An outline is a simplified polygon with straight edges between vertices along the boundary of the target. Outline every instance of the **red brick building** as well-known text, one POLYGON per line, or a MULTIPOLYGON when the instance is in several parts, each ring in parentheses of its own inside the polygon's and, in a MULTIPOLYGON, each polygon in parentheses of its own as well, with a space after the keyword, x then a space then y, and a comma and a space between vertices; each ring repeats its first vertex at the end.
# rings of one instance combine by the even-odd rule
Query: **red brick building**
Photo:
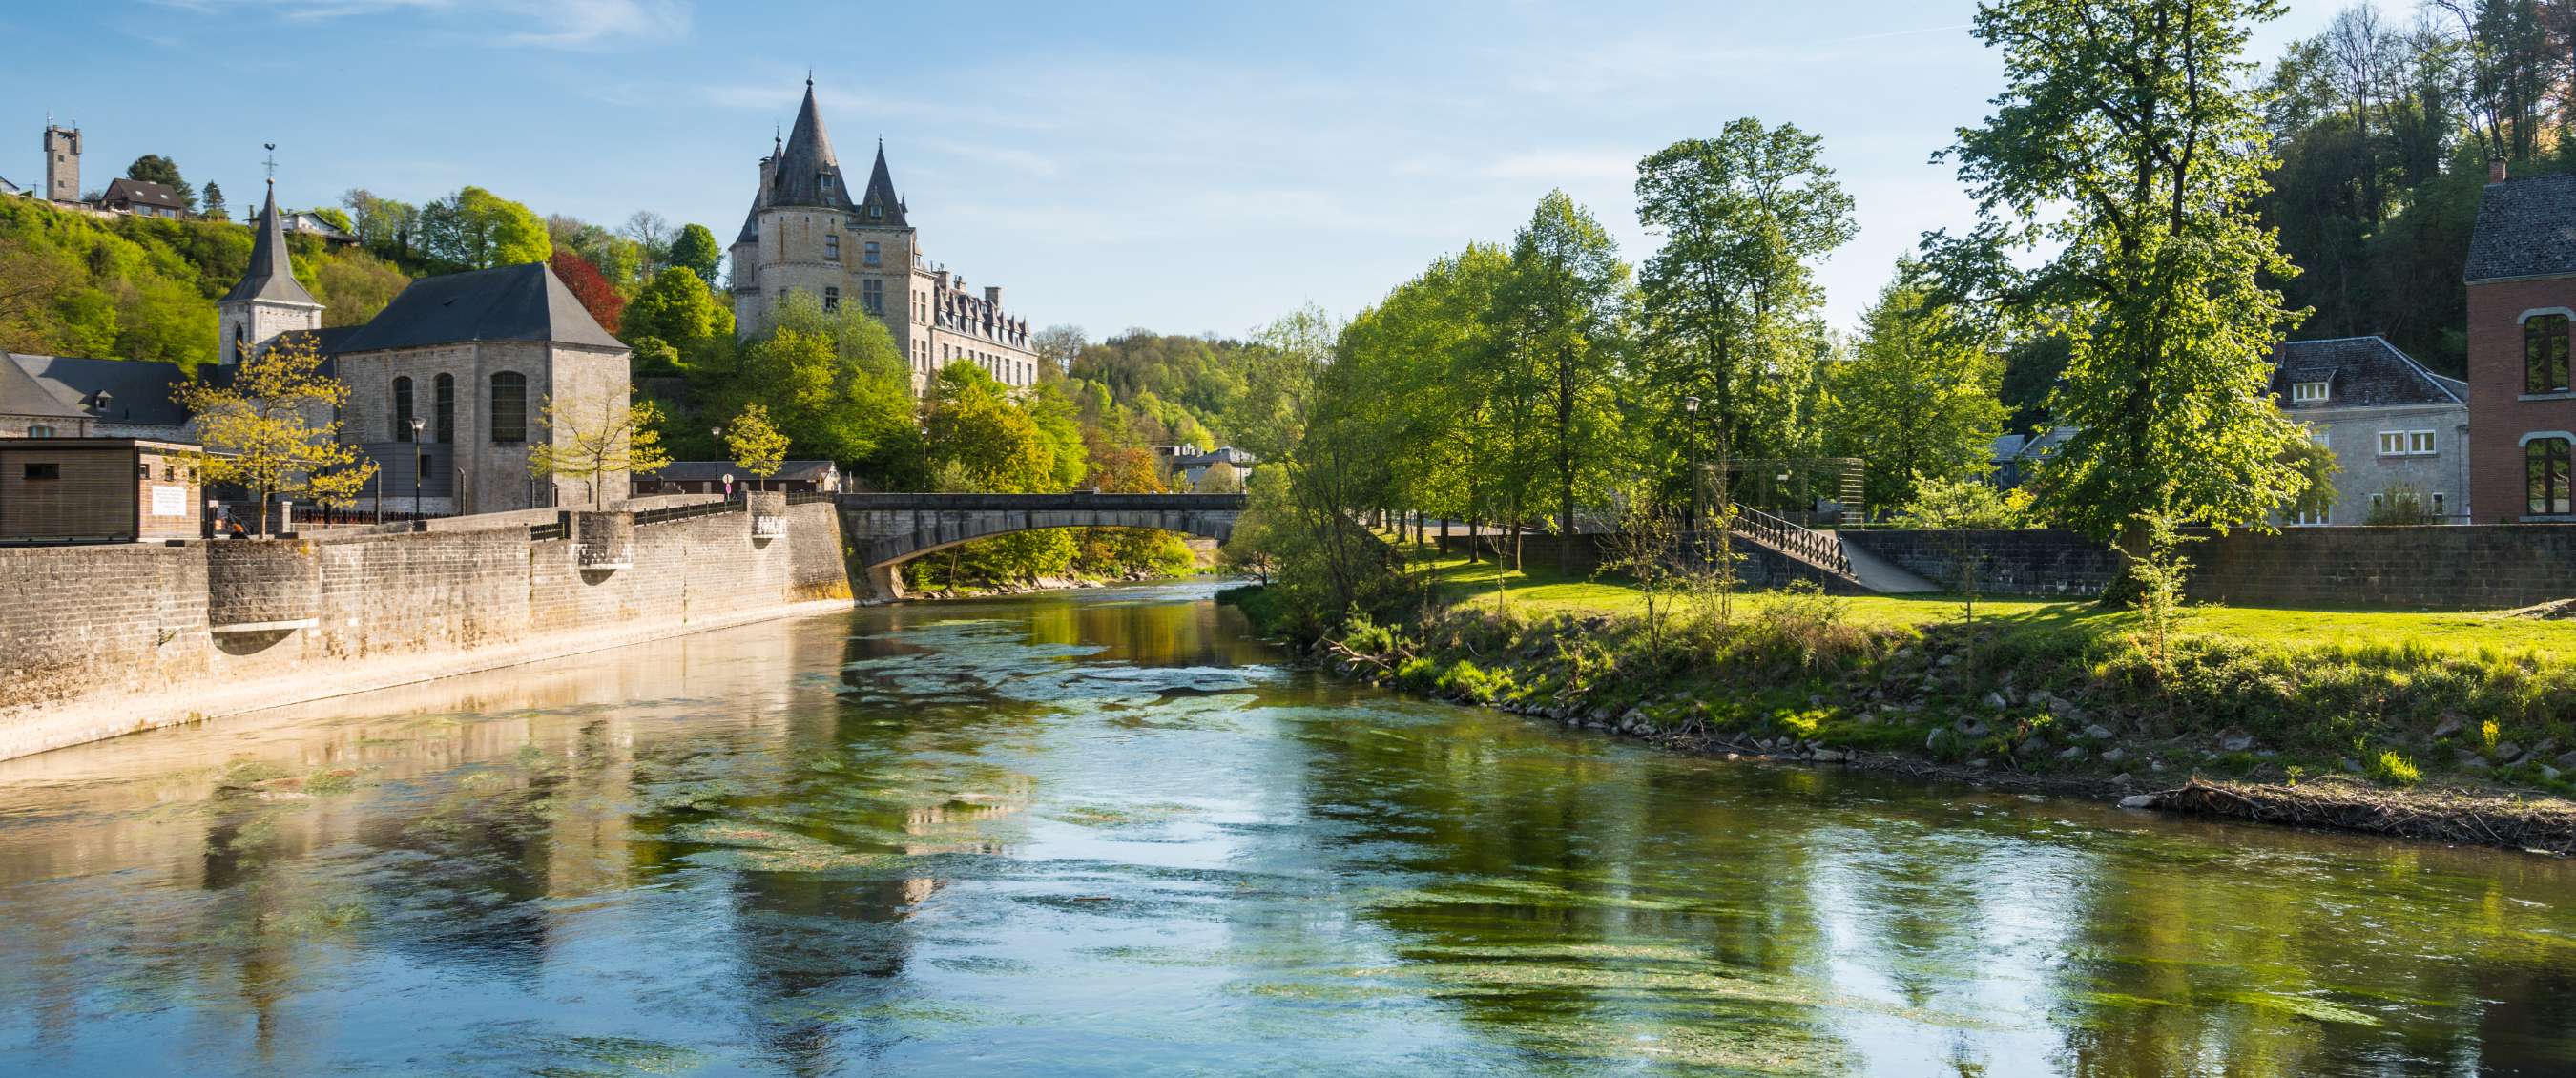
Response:
POLYGON ((2576 384, 2571 384, 2570 333, 2576 318, 2576 174, 2506 181, 2500 167, 2484 190, 2466 267, 2471 499, 2477 522, 2576 521, 2576 384))

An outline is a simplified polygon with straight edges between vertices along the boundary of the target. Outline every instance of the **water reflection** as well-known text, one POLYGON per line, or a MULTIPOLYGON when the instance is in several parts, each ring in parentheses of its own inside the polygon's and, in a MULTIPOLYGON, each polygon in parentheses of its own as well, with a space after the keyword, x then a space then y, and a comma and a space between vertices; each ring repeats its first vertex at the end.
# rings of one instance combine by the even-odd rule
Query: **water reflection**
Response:
POLYGON ((2139 817, 2089 805, 1667 756, 1493 715, 1393 698, 1287 672, 1196 584, 978 604, 925 605, 742 628, 0 763, 0 1072, 1152 1073, 1156 1072, 2461 1075, 2576 1071, 2576 919, 2567 864, 2535 858, 2139 817))

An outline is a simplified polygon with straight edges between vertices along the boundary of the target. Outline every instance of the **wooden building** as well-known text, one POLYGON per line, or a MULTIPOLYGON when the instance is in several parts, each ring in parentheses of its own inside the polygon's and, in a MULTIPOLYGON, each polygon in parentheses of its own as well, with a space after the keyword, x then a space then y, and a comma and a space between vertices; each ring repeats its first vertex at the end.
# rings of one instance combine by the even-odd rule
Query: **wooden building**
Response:
POLYGON ((200 449, 194 444, 131 438, 0 438, 0 544, 17 545, 123 542, 200 536, 203 493, 190 457, 200 449))

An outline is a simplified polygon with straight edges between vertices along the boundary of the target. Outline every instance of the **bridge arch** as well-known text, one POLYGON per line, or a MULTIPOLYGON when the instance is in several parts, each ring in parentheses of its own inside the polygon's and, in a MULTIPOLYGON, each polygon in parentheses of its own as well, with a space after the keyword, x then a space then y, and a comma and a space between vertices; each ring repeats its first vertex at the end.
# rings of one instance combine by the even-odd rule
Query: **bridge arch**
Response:
POLYGON ((863 576, 876 599, 897 598, 896 570, 903 563, 971 540, 1022 531, 1084 527, 1119 527, 1167 531, 1223 541, 1229 538, 1247 500, 1241 494, 979 494, 865 493, 835 495, 854 579, 863 576))

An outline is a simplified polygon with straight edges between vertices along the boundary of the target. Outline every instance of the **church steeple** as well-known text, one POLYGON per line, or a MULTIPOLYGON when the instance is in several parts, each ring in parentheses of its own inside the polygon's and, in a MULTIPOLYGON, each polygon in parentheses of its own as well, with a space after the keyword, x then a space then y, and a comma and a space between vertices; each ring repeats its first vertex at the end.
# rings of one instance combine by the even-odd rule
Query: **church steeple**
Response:
POLYGON ((274 181, 271 177, 259 219, 255 222, 251 258, 245 275, 219 302, 219 362, 230 365, 268 345, 280 332, 319 329, 322 307, 294 277, 282 218, 274 194, 274 181))

